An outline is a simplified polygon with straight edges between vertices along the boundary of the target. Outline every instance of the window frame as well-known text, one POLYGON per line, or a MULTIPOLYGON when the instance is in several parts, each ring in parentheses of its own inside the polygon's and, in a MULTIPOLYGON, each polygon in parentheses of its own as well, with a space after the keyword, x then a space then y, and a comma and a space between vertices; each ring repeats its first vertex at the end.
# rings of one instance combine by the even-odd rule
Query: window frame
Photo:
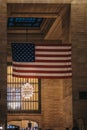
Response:
MULTIPOLYGON (((37 113, 41 113, 41 79, 38 79, 38 109, 36 110, 32 110, 34 109, 30 110, 29 109, 27 110, 21 110, 21 108, 17 110, 18 109, 10 109, 9 111, 8 107, 8 103, 10 102, 11 104, 11 100, 9 101, 7 99, 7 109, 8 113, 32 113, 30 114, 37 113)), ((8 63, 7 66, 8 68, 8 66, 12 66, 11 63, 8 63)), ((11 84, 9 83, 8 82, 7 80, 7 88, 8 90, 8 84, 11 84)), ((7 72, 7 76, 9 75, 13 75, 12 74, 8 74, 8 69, 7 72)), ((7 90, 7 95, 8 95, 8 91, 7 90)), ((17 102, 15 101, 14 101, 15 103, 17 102)), ((19 84, 21 83, 16 83, 19 84)), ((21 102, 21 100, 19 101, 21 102)), ((32 102, 34 102, 33 100, 32 102)), ((19 104, 21 105, 21 103, 19 104)), ((25 78, 24 77, 24 79, 25 79, 25 78)), ((29 77, 29 79, 30 79, 30 78, 29 77)), ((14 84, 14 83, 13 82, 13 84, 14 84)), ((21 93, 21 92, 20 91, 20 93, 21 93)), ((10 94, 11 94, 11 93, 10 92, 10 94)), ((28 100, 28 102, 29 102, 29 101, 28 100)), ((31 101, 30 100, 30 102, 31 102, 31 101)))

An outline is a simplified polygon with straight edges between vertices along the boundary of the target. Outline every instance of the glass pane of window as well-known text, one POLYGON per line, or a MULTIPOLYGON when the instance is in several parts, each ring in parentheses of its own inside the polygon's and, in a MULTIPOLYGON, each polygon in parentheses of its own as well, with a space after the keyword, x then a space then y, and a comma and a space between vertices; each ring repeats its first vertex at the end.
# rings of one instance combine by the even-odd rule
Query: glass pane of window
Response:
POLYGON ((35 18, 31 17, 27 18, 15 17, 17 18, 9 17, 8 20, 8 27, 40 27, 42 23, 43 19, 44 18, 35 18))
POLYGON ((25 79, 27 78, 17 78, 12 76, 12 67, 11 65, 7 67, 7 102, 8 112, 14 112, 12 111, 16 112, 18 111, 23 112, 21 111, 26 112, 28 111, 32 112, 30 111, 40 112, 40 83, 39 79, 33 78, 25 79))

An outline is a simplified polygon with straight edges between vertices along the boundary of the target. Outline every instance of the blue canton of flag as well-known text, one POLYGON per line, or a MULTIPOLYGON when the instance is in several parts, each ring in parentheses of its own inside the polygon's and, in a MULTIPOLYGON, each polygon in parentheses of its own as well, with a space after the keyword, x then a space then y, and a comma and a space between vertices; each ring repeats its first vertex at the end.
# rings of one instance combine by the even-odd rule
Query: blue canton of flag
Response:
POLYGON ((18 62, 34 62, 35 60, 35 48, 34 44, 28 43, 12 43, 12 57, 13 61, 18 62))

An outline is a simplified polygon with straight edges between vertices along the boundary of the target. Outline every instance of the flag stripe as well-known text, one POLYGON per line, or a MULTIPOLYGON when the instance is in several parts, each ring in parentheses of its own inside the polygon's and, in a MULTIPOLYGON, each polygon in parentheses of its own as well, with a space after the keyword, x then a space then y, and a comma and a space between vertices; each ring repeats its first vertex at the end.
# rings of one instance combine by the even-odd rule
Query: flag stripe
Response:
MULTIPOLYGON (((68 52, 72 50, 70 49, 61 49, 61 50, 58 48, 59 49, 55 48, 55 52, 68 52)), ((36 47, 36 51, 46 51, 44 50, 54 52, 53 48, 51 49, 49 49, 45 48, 47 49, 41 48, 43 49, 37 49, 36 47)))
POLYGON ((35 62, 27 63, 23 63, 20 62, 20 63, 12 63, 15 65, 15 64, 19 64, 20 66, 20 64, 21 63, 21 64, 22 65, 30 65, 35 66, 39 65, 44 66, 42 65, 46 66, 44 65, 48 66, 46 65, 50 66, 48 65, 53 66, 55 66, 62 65, 60 66, 65 65, 71 65, 71 62, 62 62, 64 63, 60 62, 54 62, 50 64, 50 62, 35 62))
POLYGON ((33 75, 28 75, 26 76, 25 74, 23 75, 17 73, 16 75, 16 73, 12 75, 15 77, 26 78, 51 78, 49 79, 53 78, 51 79, 56 78, 61 79, 72 78, 72 73, 71 75, 67 74, 69 75, 63 75, 65 76, 58 74, 60 75, 54 75, 56 76, 52 75, 54 76, 48 75, 50 76, 45 75, 45 76, 40 75, 36 76, 38 75, 35 75, 31 74, 33 75))
POLYGON ((71 78, 72 77, 72 73, 70 73, 64 74, 66 73, 61 74, 61 73, 54 74, 46 73, 48 74, 44 73, 43 74, 37 73, 21 73, 17 72, 19 73, 14 72, 13 75, 14 76, 24 78, 71 78))
POLYGON ((50 57, 48 58, 53 57, 60 57, 58 58, 62 57, 60 58, 64 57, 62 58, 66 57, 64 58, 68 57, 71 57, 71 54, 65 54, 61 55, 63 54, 59 55, 58 54, 54 55, 50 54, 51 55, 43 54, 45 55, 41 54, 36 54, 36 57, 50 57))
POLYGON ((70 57, 66 56, 68 57, 57 57, 59 56, 55 57, 50 57, 44 56, 42 57, 36 57, 36 60, 54 60, 52 61, 57 60, 58 62, 62 61, 66 61, 70 60, 71 62, 71 55, 70 57))
MULTIPOLYGON (((65 68, 63 67, 59 68, 58 66, 58 68, 54 67, 48 68, 50 67, 46 68, 48 67, 44 68, 45 67, 41 68, 38 68, 39 71, 40 70, 44 71, 42 70, 47 71, 45 70, 50 71, 63 71, 72 70, 70 66, 70 69, 68 66, 68 70, 65 66, 65 68)), ((33 67, 27 67, 29 68, 25 67, 13 67, 13 70, 27 70, 25 71, 33 70, 31 71, 36 70, 37 70, 37 68, 33 67)))
POLYGON ((57 66, 53 65, 55 66, 51 65, 53 66, 45 65, 46 66, 42 65, 36 65, 38 66, 23 64, 25 65, 21 64, 22 65, 18 64, 13 64, 13 67, 18 67, 19 70, 20 67, 25 68, 30 68, 30 67, 34 68, 34 67, 38 69, 41 68, 42 69, 43 68, 47 69, 45 68, 51 68, 49 69, 56 68, 56 71, 59 67, 59 69, 62 68, 63 69, 64 68, 68 69, 70 67, 71 69, 71 65, 61 65, 63 66, 59 65, 57 66))
POLYGON ((71 76, 73 74, 69 73, 59 73, 55 74, 57 73, 50 75, 50 73, 41 73, 43 74, 37 73, 31 73, 27 74, 29 73, 24 73, 14 72, 15 75, 19 75, 24 76, 22 75, 27 76, 35 76, 39 77, 40 76, 45 76, 43 77, 48 76, 50 77, 51 75, 51 77, 56 76, 71 76))
POLYGON ((34 61, 39 62, 54 62, 52 61, 57 62, 66 63, 67 61, 67 63, 72 61, 70 60, 60 60, 50 59, 52 60, 48 59, 44 58, 46 59, 39 59, 34 61))
POLYGON ((46 51, 48 52, 44 51, 38 51, 37 50, 36 55, 48 55, 49 56, 54 55, 58 55, 56 56, 61 55, 67 55, 68 53, 68 55, 72 53, 70 52, 61 52, 53 51, 55 52, 50 51, 52 52, 46 51))
MULTIPOLYGON (((42 70, 41 71, 39 70, 20 70, 20 74, 23 73, 42 73, 40 74, 45 73, 50 73, 48 74, 52 73, 50 74, 62 73, 60 74, 65 73, 71 73, 71 70, 63 71, 50 71, 44 70, 46 71, 42 70)), ((12 71, 19 72, 19 70, 16 70, 12 69, 14 70, 12 71)))
MULTIPOLYGON (((36 48, 41 49, 42 48, 49 49, 53 48, 54 49, 58 48, 61 49, 71 49, 71 44, 64 44, 66 43, 62 44, 53 44, 55 43, 51 44, 47 44, 43 43, 42 45, 42 43, 38 44, 39 43, 35 44, 36 46, 36 48)), ((26 43, 21 43, 24 44, 26 43)), ((28 44, 30 44, 29 42, 28 44)), ((18 42, 18 44, 19 44, 19 43, 18 42)), ((32 44, 32 43, 31 42, 31 44, 32 44)))
POLYGON ((65 55, 70 54, 72 53, 68 51, 64 52, 63 51, 59 52, 54 50, 55 51, 44 51, 46 50, 42 51, 37 51, 36 49, 36 55, 42 54, 43 55, 65 55))

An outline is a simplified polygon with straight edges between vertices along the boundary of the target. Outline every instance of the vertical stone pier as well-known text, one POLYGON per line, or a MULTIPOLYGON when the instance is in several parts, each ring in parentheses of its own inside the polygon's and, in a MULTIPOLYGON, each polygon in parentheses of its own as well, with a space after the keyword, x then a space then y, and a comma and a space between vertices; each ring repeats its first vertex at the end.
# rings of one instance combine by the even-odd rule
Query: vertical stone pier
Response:
POLYGON ((6 129, 7 117, 7 98, 6 96, 7 92, 6 94, 7 86, 7 82, 6 84, 7 80, 7 69, 6 71, 7 67, 7 62, 6 64, 7 59, 6 61, 7 55, 7 15, 6 17, 7 12, 6 12, 7 10, 6 5, 6 1, 4 0, 0 0, 0 123, 3 127, 4 130, 6 129))

